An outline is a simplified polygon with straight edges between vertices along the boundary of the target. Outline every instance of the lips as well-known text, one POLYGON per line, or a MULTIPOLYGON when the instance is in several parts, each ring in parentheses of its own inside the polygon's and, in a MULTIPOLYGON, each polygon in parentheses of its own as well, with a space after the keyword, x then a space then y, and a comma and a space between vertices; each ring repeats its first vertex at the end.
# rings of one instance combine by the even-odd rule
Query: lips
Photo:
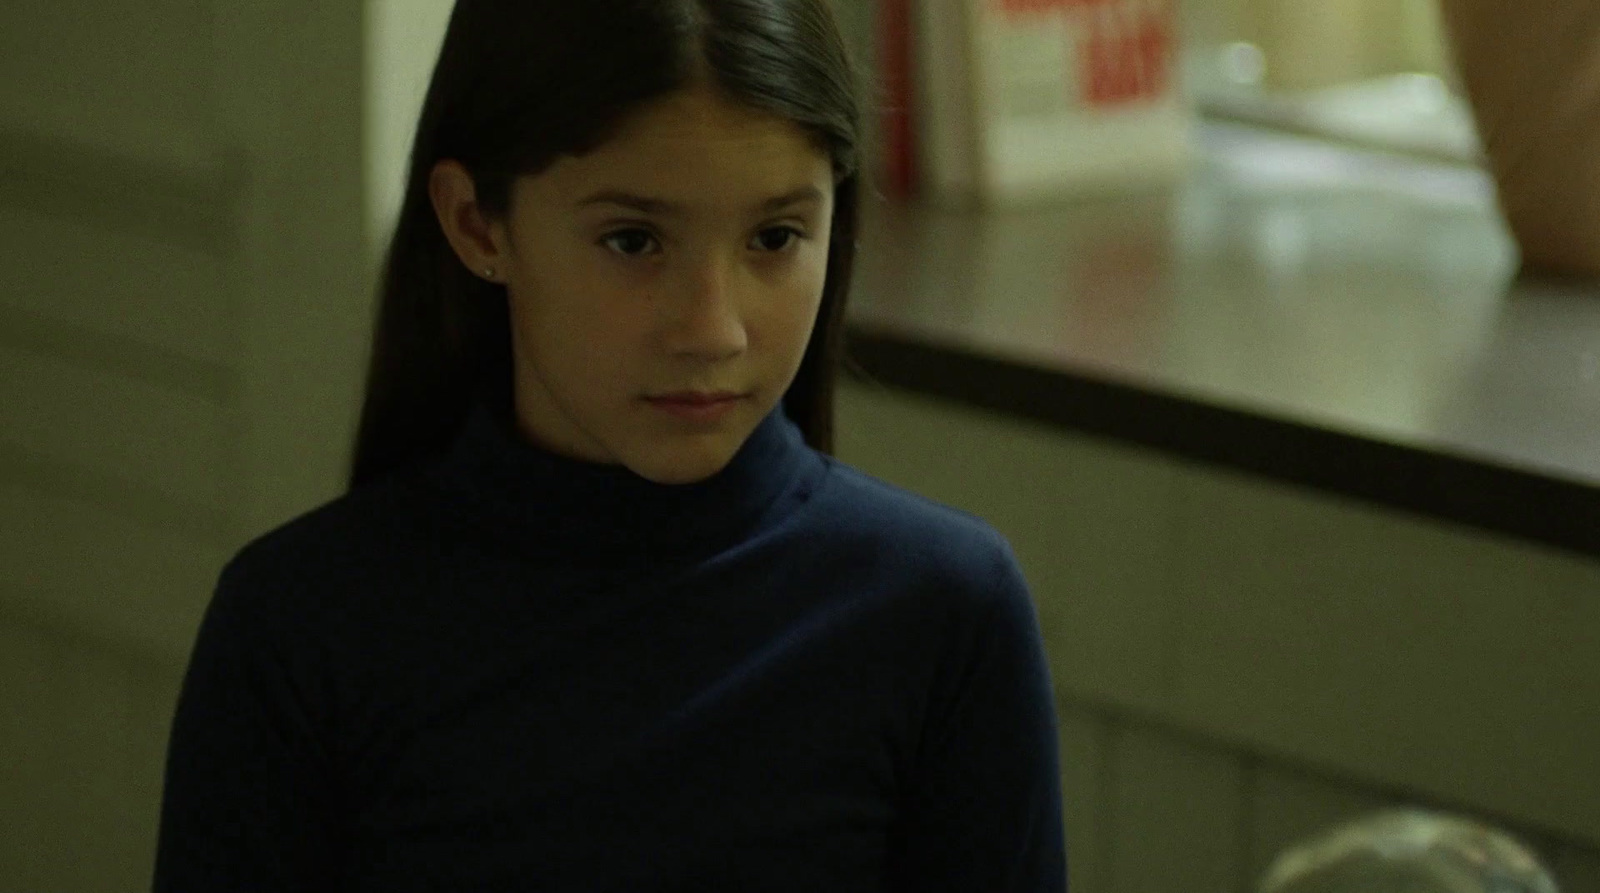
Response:
POLYGON ((716 392, 683 392, 647 397, 651 402, 669 403, 695 406, 710 405, 740 399, 746 395, 729 391, 720 391, 716 392))
POLYGON ((680 392, 678 393, 646 398, 646 402, 655 409, 677 419, 698 426, 715 425, 729 417, 749 395, 730 392, 680 392))

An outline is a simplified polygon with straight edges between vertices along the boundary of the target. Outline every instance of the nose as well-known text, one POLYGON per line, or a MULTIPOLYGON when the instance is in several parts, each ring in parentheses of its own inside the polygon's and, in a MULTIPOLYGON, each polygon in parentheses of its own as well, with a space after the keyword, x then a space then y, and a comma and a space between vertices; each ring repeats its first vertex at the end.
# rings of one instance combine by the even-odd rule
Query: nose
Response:
POLYGON ((739 283, 741 272, 736 265, 717 258, 710 258, 692 268, 676 298, 669 302, 666 330, 669 350, 677 355, 713 360, 726 359, 742 353, 749 345, 739 298, 739 283))

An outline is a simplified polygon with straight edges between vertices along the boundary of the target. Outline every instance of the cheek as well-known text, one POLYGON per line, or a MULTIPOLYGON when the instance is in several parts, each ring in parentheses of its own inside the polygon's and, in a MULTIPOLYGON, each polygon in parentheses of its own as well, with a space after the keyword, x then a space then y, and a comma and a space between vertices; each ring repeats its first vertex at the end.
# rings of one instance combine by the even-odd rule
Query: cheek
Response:
POLYGON ((803 328, 810 327, 817 319, 826 282, 826 254, 822 259, 814 265, 799 292, 793 305, 799 320, 798 324, 803 328))
POLYGON ((767 304, 765 311, 750 323, 752 339, 762 344, 775 361, 782 357, 792 360, 803 352, 817 319, 821 297, 821 286, 805 285, 788 289, 767 304))
POLYGON ((529 353, 527 359, 547 374, 559 376, 575 387, 602 379, 625 357, 636 352, 626 347, 634 340, 632 321, 615 312, 615 306, 602 296, 577 292, 559 282, 540 282, 538 298, 520 295, 512 300, 510 321, 520 350, 529 353), (605 364, 595 361, 606 357, 605 364))

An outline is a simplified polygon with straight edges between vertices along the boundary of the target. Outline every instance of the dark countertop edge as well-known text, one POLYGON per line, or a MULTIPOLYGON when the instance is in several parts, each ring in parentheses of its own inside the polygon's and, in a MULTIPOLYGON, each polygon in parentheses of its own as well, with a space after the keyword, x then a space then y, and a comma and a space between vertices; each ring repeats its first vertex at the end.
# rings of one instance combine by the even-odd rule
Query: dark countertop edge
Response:
POLYGON ((1589 557, 1600 557, 1600 489, 1510 468, 1199 402, 1068 372, 1027 365, 865 326, 849 325, 844 337, 846 375, 1096 436, 1156 450, 1178 457, 1371 503, 1589 557))

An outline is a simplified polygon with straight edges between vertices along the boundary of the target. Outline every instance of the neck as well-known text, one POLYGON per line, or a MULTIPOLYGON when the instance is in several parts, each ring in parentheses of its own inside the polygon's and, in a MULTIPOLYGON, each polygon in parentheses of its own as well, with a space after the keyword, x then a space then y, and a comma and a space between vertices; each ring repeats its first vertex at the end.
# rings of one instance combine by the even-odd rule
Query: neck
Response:
POLYGON ((821 457, 805 445, 801 432, 778 406, 759 424, 725 468, 709 478, 692 484, 670 485, 651 482, 622 465, 596 463, 558 455, 534 443, 513 424, 509 406, 479 398, 452 447, 437 468, 437 479, 477 530, 499 545, 551 567, 593 571, 629 571, 702 558, 726 549, 749 537, 790 500, 801 498, 825 466, 821 457))

